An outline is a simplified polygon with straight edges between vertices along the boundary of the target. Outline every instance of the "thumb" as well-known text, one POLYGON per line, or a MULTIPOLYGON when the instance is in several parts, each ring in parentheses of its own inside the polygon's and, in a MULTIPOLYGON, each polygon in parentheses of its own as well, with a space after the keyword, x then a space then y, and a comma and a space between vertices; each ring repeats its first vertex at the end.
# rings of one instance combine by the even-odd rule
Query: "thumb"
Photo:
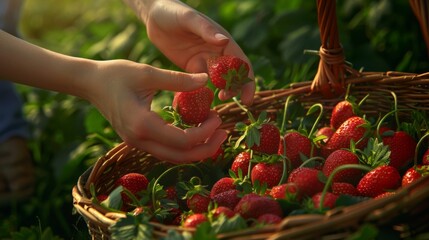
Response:
POLYGON ((152 72, 152 81, 150 82, 151 88, 159 90, 178 91, 191 91, 199 88, 207 84, 208 79, 208 75, 205 73, 186 73, 182 72, 159 69, 155 68, 152 72))

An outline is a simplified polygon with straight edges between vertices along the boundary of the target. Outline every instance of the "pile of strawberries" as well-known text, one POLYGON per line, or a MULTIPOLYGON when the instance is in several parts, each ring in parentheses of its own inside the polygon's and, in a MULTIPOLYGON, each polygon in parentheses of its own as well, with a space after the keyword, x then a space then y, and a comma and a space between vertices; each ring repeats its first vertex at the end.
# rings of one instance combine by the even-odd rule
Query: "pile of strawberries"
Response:
MULTIPOLYGON (((113 211, 124 211, 135 215, 144 214, 152 221, 189 228, 197 228, 204 223, 209 226, 230 225, 229 231, 278 223, 285 217, 291 214, 306 213, 323 213, 330 209, 392 194, 399 188, 407 185, 429 173, 429 151, 420 151, 426 137, 403 130, 399 121, 394 124, 385 120, 390 116, 397 116, 397 109, 377 119, 368 119, 360 111, 360 105, 365 103, 364 98, 358 105, 350 95, 343 100, 337 103, 329 116, 323 116, 323 106, 316 104, 309 110, 306 116, 313 114, 319 109, 321 114, 311 127, 301 123, 296 129, 284 129, 288 120, 283 116, 267 116, 266 112, 260 113, 257 118, 244 107, 237 103, 248 115, 248 121, 237 123, 235 129, 239 136, 228 140, 211 159, 203 159, 191 167, 203 169, 208 174, 219 171, 223 173, 214 182, 204 182, 204 176, 194 176, 189 179, 179 179, 169 184, 160 184, 160 178, 149 179, 141 173, 128 173, 115 181, 116 189, 110 193, 95 194, 95 200, 105 207, 113 211), (329 119, 325 125, 319 122, 322 117, 329 119)), ((213 91, 207 86, 195 91, 176 93, 170 112, 175 116, 173 123, 180 127, 195 126, 202 122, 208 117, 214 96, 213 91)), ((217 88, 235 90, 248 81, 249 65, 240 59, 230 56, 223 56, 209 60, 208 67, 211 80, 217 88)), ((170 173, 172 169, 166 169, 165 176, 170 173)))

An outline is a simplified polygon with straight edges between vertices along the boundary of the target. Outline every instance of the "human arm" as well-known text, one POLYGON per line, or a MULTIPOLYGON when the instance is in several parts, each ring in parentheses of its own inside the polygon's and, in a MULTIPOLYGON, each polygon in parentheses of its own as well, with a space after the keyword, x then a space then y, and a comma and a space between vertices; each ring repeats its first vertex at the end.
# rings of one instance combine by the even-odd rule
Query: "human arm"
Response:
POLYGON ((34 45, 14 37, 0 30, 0 77, 19 83, 72 95, 85 99, 97 107, 110 123, 124 142, 148 152, 161 159, 175 163, 197 161, 211 156, 225 139, 227 133, 223 130, 217 129, 222 122, 214 112, 199 128, 180 129, 164 122, 150 107, 154 95, 158 90, 181 91, 192 90, 205 85, 207 81, 207 74, 190 74, 159 69, 146 65, 124 60, 98 61, 64 55, 34 45))
MULTIPOLYGON (((209 57, 221 55, 233 55, 239 57, 247 62, 251 66, 250 61, 228 32, 218 24, 203 14, 183 3, 177 0, 124 0, 125 3, 132 8, 136 15, 143 21, 146 26, 148 35, 150 39, 158 49, 174 63, 181 68, 189 72, 207 72, 206 61, 209 57)), ((255 89, 255 83, 252 81, 243 86, 241 90, 241 101, 247 105, 252 105, 255 89)), ((228 99, 239 93, 233 92, 220 91, 219 98, 223 100, 228 99)), ((250 68, 249 78, 254 79, 252 67, 250 68)))

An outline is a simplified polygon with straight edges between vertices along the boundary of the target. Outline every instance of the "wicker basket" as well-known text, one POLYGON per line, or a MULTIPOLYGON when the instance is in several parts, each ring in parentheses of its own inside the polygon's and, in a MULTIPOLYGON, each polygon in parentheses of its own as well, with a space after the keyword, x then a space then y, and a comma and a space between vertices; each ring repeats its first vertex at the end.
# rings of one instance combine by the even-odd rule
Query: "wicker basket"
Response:
MULTIPOLYGON (((319 25, 321 32, 320 64, 314 80, 293 85, 287 89, 256 92, 254 103, 250 109, 254 113, 265 110, 274 112, 283 109, 286 98, 292 95, 305 107, 309 107, 315 103, 322 103, 325 110, 330 111, 335 103, 343 99, 345 88, 350 84, 351 95, 361 99, 369 93, 370 96, 363 110, 367 115, 390 112, 392 98, 390 91, 396 92, 399 109, 417 109, 425 111, 429 109, 429 73, 420 74, 396 72, 359 72, 346 65, 337 30, 335 1, 325 0, 318 0, 319 25)), ((381 227, 388 226, 402 232, 404 238, 429 228, 429 203, 429 175, 404 188, 397 190, 396 194, 384 198, 370 200, 347 207, 333 209, 324 215, 306 215, 288 216, 278 225, 252 229, 219 235, 219 239, 344 239, 365 223, 371 223, 381 227), (404 229, 405 223, 413 227, 404 229)), ((149 154, 121 143, 97 161, 95 165, 82 174, 72 192, 75 210, 85 219, 92 239, 112 239, 108 228, 120 218, 124 217, 124 213, 110 212, 91 201, 90 185, 93 184, 97 193, 113 191, 115 179, 128 172, 137 172, 148 173, 157 165, 170 165, 156 159, 149 154)), ((223 128, 232 131, 236 122, 243 120, 247 117, 235 103, 226 103, 215 108, 223 120, 223 128)), ((426 37, 427 34, 428 8, 425 1, 409 1, 414 9, 421 9, 416 13, 426 37)), ((155 238, 164 237, 169 229, 184 230, 179 227, 174 227, 152 222, 155 238)), ((403 111, 401 118, 409 118, 408 113, 403 111)))

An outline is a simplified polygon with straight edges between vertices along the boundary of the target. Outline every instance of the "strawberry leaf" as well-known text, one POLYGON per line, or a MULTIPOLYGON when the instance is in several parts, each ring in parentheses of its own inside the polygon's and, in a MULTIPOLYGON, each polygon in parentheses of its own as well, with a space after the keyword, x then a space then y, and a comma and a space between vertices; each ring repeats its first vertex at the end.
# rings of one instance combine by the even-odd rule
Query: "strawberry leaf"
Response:
POLYGON ((247 224, 245 220, 238 214, 234 215, 232 218, 228 218, 224 215, 222 213, 216 220, 212 222, 212 226, 215 233, 217 234, 221 233, 225 233, 240 230, 245 229, 247 228, 247 224))
POLYGON ((112 239, 152 239, 152 234, 153 228, 149 221, 150 216, 144 214, 140 214, 136 216, 130 215, 132 214, 127 214, 125 218, 121 218, 112 225, 109 229, 112 235, 112 239))

